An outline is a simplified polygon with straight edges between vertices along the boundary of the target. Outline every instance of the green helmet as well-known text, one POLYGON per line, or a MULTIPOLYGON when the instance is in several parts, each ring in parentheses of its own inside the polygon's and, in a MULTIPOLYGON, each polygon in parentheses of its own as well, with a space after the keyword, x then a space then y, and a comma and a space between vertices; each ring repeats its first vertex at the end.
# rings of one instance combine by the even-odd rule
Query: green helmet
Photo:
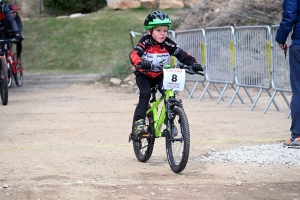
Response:
POLYGON ((147 16, 144 22, 144 26, 145 30, 152 29, 155 27, 160 26, 166 26, 170 27, 171 25, 171 21, 168 15, 163 12, 159 11, 153 11, 147 16))

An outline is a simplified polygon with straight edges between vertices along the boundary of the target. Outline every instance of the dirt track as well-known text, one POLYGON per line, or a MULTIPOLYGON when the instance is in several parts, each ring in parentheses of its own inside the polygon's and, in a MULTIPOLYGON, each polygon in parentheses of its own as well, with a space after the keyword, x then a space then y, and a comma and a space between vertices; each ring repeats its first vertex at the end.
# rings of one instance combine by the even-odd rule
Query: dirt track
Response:
POLYGON ((241 104, 237 98, 230 108, 227 105, 233 92, 229 90, 225 95, 225 100, 216 105, 216 99, 212 100, 206 95, 202 101, 197 100, 203 88, 197 90, 194 98, 188 101, 186 91, 180 94, 189 120, 191 132, 191 145, 190 158, 186 169, 180 174, 176 174, 171 171, 166 159, 165 147, 163 138, 157 139, 152 157, 147 163, 141 163, 137 161, 133 152, 132 143, 128 143, 128 137, 130 130, 132 116, 138 97, 134 90, 118 88, 108 88, 102 85, 93 83, 86 84, 81 81, 74 83, 65 81, 60 77, 53 78, 54 81, 44 81, 28 75, 22 88, 18 88, 14 85, 9 90, 9 102, 7 106, 1 106, 0 135, 0 171, 0 199, 142 199, 282 199, 300 199, 300 187, 299 167, 293 166, 248 164, 243 165, 223 163, 213 164, 203 164, 195 160, 212 149, 219 150, 228 149, 244 145, 275 143, 288 137, 289 133, 290 120, 285 118, 288 109, 281 97, 275 97, 283 112, 277 112, 272 104, 267 114, 261 114, 269 98, 264 93, 254 111, 249 111, 251 106, 245 95, 246 104, 241 104), (242 186, 237 186, 236 181, 241 181, 242 186))

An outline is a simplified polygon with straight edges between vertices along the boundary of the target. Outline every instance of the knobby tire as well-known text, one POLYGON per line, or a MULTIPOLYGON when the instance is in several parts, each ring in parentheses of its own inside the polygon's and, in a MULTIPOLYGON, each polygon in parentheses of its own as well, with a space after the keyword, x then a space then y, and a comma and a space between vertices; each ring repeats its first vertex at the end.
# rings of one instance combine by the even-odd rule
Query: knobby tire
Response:
POLYGON ((20 71, 13 75, 14 77, 15 82, 18 87, 21 87, 23 83, 23 70, 20 71))
POLYGON ((7 66, 8 64, 8 87, 9 89, 12 85, 12 70, 10 65, 9 64, 8 62, 7 66))
POLYGON ((166 135, 166 148, 167 158, 170 166, 173 172, 178 173, 184 170, 187 164, 189 156, 190 144, 190 133, 188 121, 187 117, 185 113, 182 108, 176 107, 172 109, 174 115, 174 119, 169 120, 171 125, 169 132, 170 133, 166 135))
POLYGON ((7 68, 6 63, 4 59, 5 58, 0 58, 0 67, 1 71, 0 78, 0 87, 1 99, 2 105, 7 105, 8 101, 8 87, 7 74, 8 76, 7 72, 7 68))

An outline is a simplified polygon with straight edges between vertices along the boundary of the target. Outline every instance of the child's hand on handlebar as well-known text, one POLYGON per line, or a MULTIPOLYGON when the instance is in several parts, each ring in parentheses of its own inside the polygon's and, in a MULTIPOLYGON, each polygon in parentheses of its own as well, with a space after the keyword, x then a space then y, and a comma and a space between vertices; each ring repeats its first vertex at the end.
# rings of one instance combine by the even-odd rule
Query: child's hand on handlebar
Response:
POLYGON ((191 75, 198 74, 204 76, 204 72, 203 74, 204 69, 202 68, 201 64, 197 63, 195 63, 191 66, 185 65, 181 63, 176 66, 179 66, 179 68, 184 69, 186 69, 186 73, 191 74, 191 75))
POLYGON ((16 34, 15 37, 16 40, 21 41, 24 39, 22 35, 18 34, 16 34))
POLYGON ((141 65, 144 69, 147 69, 153 71, 162 71, 162 67, 161 67, 158 65, 153 64, 151 61, 144 60, 142 61, 137 65, 141 65))
POLYGON ((202 72, 204 70, 201 65, 202 64, 196 63, 194 63, 192 67, 193 71, 199 72, 200 70, 202 72))

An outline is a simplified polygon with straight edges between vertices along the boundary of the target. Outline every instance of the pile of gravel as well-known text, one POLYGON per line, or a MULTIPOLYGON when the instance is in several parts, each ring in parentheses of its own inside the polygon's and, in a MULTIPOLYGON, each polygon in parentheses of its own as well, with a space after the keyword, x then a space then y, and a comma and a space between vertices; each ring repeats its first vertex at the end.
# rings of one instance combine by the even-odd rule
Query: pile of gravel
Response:
POLYGON ((276 164, 281 165, 290 165, 288 166, 296 165, 300 165, 300 149, 287 148, 282 146, 282 144, 264 144, 266 145, 244 146, 239 148, 231 149, 230 150, 217 152, 216 150, 212 149, 205 155, 195 160, 199 162, 220 163, 234 163, 241 164, 254 163, 262 165, 265 164, 270 164, 272 165, 276 164))

